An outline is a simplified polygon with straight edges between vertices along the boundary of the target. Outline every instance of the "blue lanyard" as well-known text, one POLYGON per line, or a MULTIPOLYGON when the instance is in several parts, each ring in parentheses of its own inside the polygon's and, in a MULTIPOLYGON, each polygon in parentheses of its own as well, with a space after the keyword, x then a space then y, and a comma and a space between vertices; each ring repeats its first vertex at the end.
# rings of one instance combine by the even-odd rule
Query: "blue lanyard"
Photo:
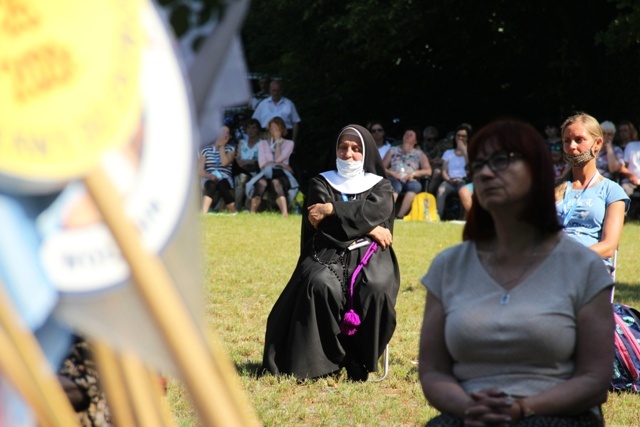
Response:
MULTIPOLYGON (((574 204, 570 206, 564 217, 563 226, 566 227, 571 218, 571 215, 574 209, 578 204, 585 192, 589 187, 594 178, 600 173, 596 172, 591 178, 582 190, 579 195, 575 199, 574 204)), ((572 186, 571 181, 567 181, 567 188, 565 191, 564 197, 565 205, 568 205, 568 200, 571 200, 568 197, 569 191, 572 186)))

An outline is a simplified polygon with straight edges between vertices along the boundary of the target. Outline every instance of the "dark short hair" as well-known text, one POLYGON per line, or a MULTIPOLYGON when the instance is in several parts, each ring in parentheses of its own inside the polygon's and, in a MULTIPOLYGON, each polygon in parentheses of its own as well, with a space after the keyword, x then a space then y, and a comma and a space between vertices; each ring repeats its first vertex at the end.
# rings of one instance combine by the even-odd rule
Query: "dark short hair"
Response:
POLYGON ((458 125, 455 129, 453 134, 455 138, 455 136, 459 131, 464 130, 466 131, 468 139, 470 139, 472 136, 472 128, 467 124, 463 123, 463 124, 458 125))
POLYGON ((416 136, 417 146, 420 146, 422 139, 423 136, 419 127, 417 126, 407 126, 404 131, 405 132, 410 131, 414 132, 416 136))
MULTIPOLYGON (((475 134, 469 143, 468 154, 470 163, 475 160, 481 148, 486 144, 490 144, 496 149, 520 154, 523 161, 528 165, 532 178, 531 196, 529 206, 525 207, 519 218, 531 224, 543 234, 557 232, 562 228, 557 219, 554 189, 554 175, 551 155, 544 140, 538 131, 530 125, 516 120, 499 120, 486 125, 475 134)), ((477 200, 477 196, 474 192, 472 205, 463 232, 463 240, 485 240, 495 236, 495 225, 489 212, 480 206, 477 200)))
POLYGON ((423 135, 428 132, 434 134, 436 138, 439 134, 437 128, 431 125, 428 126, 423 129, 423 135))
POLYGON ((261 129, 261 122, 254 118, 248 118, 250 119, 246 120, 245 125, 247 127, 253 125, 257 126, 258 129, 261 129))
POLYGON ((622 125, 626 125, 630 128, 630 133, 631 141, 636 141, 638 138, 638 132, 635 126, 631 121, 627 120, 623 120, 619 122, 617 126, 618 128, 622 125))
POLYGON ((381 120, 369 120, 371 121, 367 122, 366 126, 365 126, 367 130, 371 131, 371 129, 375 124, 380 125, 383 129, 384 131, 385 127, 381 120))

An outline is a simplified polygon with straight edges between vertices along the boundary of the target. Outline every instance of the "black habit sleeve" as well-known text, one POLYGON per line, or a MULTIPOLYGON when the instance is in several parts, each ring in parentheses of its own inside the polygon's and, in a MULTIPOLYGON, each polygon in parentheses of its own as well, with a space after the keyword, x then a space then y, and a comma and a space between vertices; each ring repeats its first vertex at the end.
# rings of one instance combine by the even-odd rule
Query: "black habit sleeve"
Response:
MULTIPOLYGON (((392 186, 387 179, 383 179, 370 189, 360 194, 353 200, 343 201, 341 193, 332 188, 323 177, 319 176, 311 179, 307 200, 308 206, 318 203, 333 203, 334 209, 334 214, 325 218, 320 224, 317 230, 340 246, 346 247, 355 239, 366 236, 369 232, 379 225, 392 230, 394 207, 392 186)), ((303 246, 316 232, 308 219, 308 214, 303 212, 303 246)))

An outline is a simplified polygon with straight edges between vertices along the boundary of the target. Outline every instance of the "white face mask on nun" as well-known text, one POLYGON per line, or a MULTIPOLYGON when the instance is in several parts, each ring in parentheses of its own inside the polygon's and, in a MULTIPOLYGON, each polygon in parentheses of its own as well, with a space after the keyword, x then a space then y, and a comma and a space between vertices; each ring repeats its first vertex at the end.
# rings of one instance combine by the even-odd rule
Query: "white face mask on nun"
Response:
POLYGON ((337 156, 336 159, 336 167, 339 175, 345 178, 352 178, 362 174, 364 174, 364 162, 365 150, 363 137, 356 129, 347 127, 342 131, 338 140, 338 145, 341 138, 345 135, 351 135, 357 138, 360 147, 362 152, 362 160, 355 160, 352 158, 348 160, 344 160, 337 156))
POLYGON ((336 158, 336 165, 338 174, 345 178, 351 178, 363 173, 364 161, 347 160, 343 160, 339 158, 336 158))
POLYGON ((336 147, 336 168, 329 171, 323 172, 320 175, 324 177, 332 188, 344 194, 359 194, 369 190, 382 180, 383 177, 370 172, 364 173, 364 167, 366 156, 366 143, 363 135, 356 125, 350 125, 343 128, 339 135, 336 147), (340 150, 353 149, 352 143, 351 148, 345 147, 340 148, 340 142, 344 135, 350 135, 358 139, 345 138, 345 140, 352 141, 358 141, 358 145, 362 153, 361 157, 358 155, 349 155, 339 152, 340 150), (354 161, 354 156, 360 159, 354 161))

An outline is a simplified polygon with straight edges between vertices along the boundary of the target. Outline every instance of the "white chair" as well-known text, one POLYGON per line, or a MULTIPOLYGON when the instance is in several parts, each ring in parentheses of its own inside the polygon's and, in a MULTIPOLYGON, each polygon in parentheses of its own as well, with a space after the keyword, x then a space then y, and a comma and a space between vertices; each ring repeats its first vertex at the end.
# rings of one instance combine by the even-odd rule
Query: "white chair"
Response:
POLYGON ((612 304, 614 299, 615 283, 617 264, 617 258, 618 250, 617 248, 614 252, 613 256, 611 258, 613 270, 610 272, 614 284, 612 287, 611 294, 611 302, 612 304))
POLYGON ((382 376, 377 378, 369 379, 370 382, 378 382, 382 381, 387 377, 389 370, 389 346, 387 343, 383 356, 383 374, 382 376))

